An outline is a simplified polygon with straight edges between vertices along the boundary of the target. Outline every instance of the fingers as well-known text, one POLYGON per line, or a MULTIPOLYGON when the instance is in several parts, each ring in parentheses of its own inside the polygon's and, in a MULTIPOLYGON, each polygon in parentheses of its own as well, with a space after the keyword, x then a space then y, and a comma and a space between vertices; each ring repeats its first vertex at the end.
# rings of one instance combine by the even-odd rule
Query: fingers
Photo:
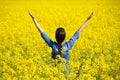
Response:
POLYGON ((29 15, 32 15, 29 9, 28 11, 29 15))
POLYGON ((28 8, 28 13, 30 13, 30 10, 28 8))
POLYGON ((94 13, 93 11, 87 19, 88 20, 90 20, 94 14, 94 13))
POLYGON ((95 13, 93 12, 90 14, 93 15, 95 13))
POLYGON ((29 9, 28 11, 29 15, 34 19, 34 17, 30 11, 29 9))
POLYGON ((93 15, 93 11, 89 17, 89 19, 91 19, 93 15))
POLYGON ((93 11, 91 14, 91 18, 94 14, 94 13, 93 11))

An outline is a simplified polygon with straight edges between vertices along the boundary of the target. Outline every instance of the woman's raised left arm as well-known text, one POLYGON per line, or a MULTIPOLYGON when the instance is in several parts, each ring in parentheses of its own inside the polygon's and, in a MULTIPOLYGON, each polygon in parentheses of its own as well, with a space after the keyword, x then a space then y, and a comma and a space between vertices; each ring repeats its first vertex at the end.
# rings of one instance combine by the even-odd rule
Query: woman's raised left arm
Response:
POLYGON ((47 35, 43 30, 39 24, 37 22, 35 18, 29 10, 28 12, 32 19, 39 32, 41 33, 41 36, 47 44, 48 44, 51 48, 54 42, 47 36, 47 35))
POLYGON ((39 32, 42 33, 43 31, 43 30, 36 20, 35 18, 29 10, 28 11, 28 12, 32 19, 39 32))

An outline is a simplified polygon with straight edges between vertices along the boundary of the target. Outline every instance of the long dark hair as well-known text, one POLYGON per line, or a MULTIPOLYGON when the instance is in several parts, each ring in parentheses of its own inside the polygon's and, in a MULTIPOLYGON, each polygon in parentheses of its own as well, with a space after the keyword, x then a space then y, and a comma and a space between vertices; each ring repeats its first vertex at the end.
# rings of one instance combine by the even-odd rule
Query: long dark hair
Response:
POLYGON ((66 36, 66 32, 65 32, 64 28, 57 28, 55 38, 56 36, 56 40, 58 45, 59 54, 61 55, 62 42, 64 41, 66 36))

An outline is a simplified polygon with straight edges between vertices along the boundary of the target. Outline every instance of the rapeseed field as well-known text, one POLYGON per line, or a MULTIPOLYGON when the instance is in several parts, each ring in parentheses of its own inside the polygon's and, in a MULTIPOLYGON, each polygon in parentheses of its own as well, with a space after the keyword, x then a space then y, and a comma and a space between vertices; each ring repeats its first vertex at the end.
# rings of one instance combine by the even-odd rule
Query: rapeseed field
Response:
POLYGON ((58 0, 4 0, 0 0, 0 80, 120 80, 120 11, 119 0, 58 0), (90 14, 92 12, 94 12, 94 15, 85 28, 80 34, 80 36, 72 48, 69 54, 70 54, 69 67, 70 67, 69 71, 67 75, 65 74, 66 68, 66 64, 65 66, 66 61, 58 55, 56 60, 51 58, 51 48, 47 46, 47 45, 42 38, 38 30, 37 30, 28 13, 28 10, 30 10, 47 35, 55 42, 55 32, 58 27, 63 27, 66 31, 66 42, 70 39, 74 33, 82 24, 90 14))

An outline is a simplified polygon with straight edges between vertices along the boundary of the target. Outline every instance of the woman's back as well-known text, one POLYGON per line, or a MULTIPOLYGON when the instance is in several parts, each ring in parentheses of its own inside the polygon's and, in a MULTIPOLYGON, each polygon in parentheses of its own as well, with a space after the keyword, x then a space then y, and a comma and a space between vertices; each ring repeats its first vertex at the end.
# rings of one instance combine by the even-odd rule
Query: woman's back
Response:
MULTIPOLYGON (((69 60, 69 51, 72 47, 76 40, 78 39, 80 32, 76 31, 78 32, 75 32, 75 33, 72 37, 68 42, 64 42, 60 45, 62 45, 61 50, 61 57, 66 58, 64 59, 69 60)), ((56 57, 59 53, 58 43, 57 45, 57 43, 52 41, 46 34, 44 31, 43 33, 41 33, 42 38, 43 38, 48 45, 52 48, 52 58, 56 59, 56 57)))

